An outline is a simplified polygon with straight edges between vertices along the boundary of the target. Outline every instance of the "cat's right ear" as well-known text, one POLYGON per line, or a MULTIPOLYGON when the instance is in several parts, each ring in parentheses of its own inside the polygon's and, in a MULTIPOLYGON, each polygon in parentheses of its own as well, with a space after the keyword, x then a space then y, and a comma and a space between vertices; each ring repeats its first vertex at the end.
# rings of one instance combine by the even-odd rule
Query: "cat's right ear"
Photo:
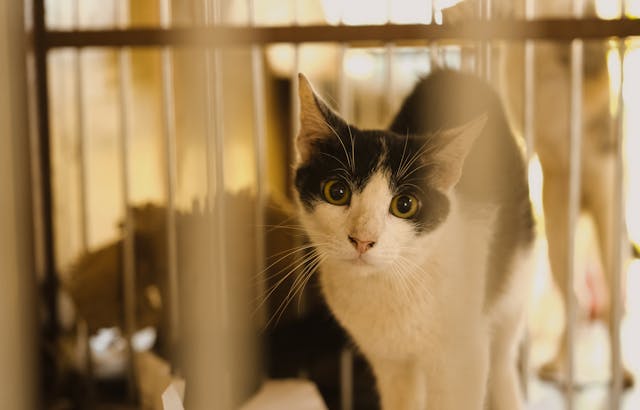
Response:
POLYGON ((304 75, 300 73, 298 74, 300 111, 300 129, 295 142, 296 147, 298 154, 298 163, 304 163, 311 157, 314 142, 321 139, 328 138, 334 134, 328 122, 337 119, 337 115, 316 95, 310 83, 304 75))

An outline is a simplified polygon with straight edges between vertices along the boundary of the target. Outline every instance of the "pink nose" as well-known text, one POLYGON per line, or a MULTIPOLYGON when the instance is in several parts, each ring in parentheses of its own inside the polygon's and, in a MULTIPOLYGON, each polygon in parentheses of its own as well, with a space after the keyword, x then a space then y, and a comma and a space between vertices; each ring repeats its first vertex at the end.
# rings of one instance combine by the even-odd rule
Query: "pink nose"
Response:
POLYGON ((351 243, 358 252, 359 254, 363 254, 373 247, 376 243, 377 242, 372 241, 368 241, 359 239, 352 236, 348 236, 348 238, 351 243))

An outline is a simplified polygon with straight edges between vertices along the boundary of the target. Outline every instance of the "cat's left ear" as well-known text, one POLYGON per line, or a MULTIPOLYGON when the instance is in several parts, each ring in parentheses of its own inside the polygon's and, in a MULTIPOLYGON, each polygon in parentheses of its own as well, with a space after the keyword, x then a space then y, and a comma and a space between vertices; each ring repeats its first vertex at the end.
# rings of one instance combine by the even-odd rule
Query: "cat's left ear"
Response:
POLYGON ((437 136, 437 140, 442 143, 435 151, 430 154, 430 160, 436 164, 433 180, 435 187, 447 192, 457 184, 462 174, 464 162, 477 138, 482 132, 487 122, 488 116, 486 113, 458 127, 443 131, 437 136))
POLYGON ((300 129, 295 142, 298 154, 298 162, 306 162, 312 154, 313 146, 316 141, 327 138, 336 138, 336 130, 344 121, 316 95, 310 83, 302 73, 298 74, 300 110, 300 129))

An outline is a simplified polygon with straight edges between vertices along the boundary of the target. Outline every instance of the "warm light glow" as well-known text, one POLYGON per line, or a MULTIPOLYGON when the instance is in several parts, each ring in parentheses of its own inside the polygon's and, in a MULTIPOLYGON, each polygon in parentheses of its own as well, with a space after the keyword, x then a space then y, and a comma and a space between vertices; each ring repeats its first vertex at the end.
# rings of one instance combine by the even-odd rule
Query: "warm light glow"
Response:
POLYGON ((626 3, 626 13, 627 17, 634 18, 640 18, 640 0, 627 0, 626 3))
POLYGON ((621 2, 614 0, 598 0, 595 2, 596 12, 597 16, 602 19, 609 20, 615 19, 620 17, 621 13, 621 2))
POLYGON ((624 152, 626 156, 627 174, 627 192, 626 215, 627 226, 630 237, 635 243, 640 243, 640 162, 637 157, 640 153, 640 117, 638 113, 640 109, 640 73, 640 48, 635 48, 631 46, 625 55, 623 67, 624 67, 623 94, 625 109, 625 119, 624 123, 625 135, 625 141, 624 152))
POLYGON ((541 164, 537 155, 534 154, 529 162, 528 171, 529 191, 530 199, 532 203, 534 212, 536 219, 541 219, 543 214, 542 198, 543 194, 543 176, 541 164))
POLYGON ((621 65, 619 49, 617 48, 610 48, 607 53, 607 64, 609 76, 610 94, 610 113, 613 117, 617 113, 619 100, 616 96, 619 96, 621 77, 620 79, 621 69, 621 65))
POLYGON ((364 79, 371 78, 374 72, 375 64, 375 59, 369 52, 359 50, 355 51, 352 51, 345 57, 344 68, 348 76, 353 78, 364 79))
POLYGON ((442 24, 442 10, 453 6, 463 0, 435 0, 431 1, 417 0, 350 0, 346 1, 340 0, 322 0, 323 7, 326 19, 329 24, 363 25, 392 23, 399 24, 430 24, 433 18, 437 24, 442 24))

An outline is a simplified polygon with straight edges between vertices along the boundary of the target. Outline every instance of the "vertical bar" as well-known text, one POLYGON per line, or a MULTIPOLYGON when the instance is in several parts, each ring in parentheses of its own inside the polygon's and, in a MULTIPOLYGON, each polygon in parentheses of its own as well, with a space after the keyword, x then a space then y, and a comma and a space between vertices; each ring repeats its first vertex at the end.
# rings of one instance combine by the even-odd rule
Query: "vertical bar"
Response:
POLYGON ((34 212, 32 196, 37 197, 37 192, 32 192, 35 175, 31 174, 38 159, 33 150, 35 134, 30 134, 37 119, 32 113, 34 99, 30 98, 36 91, 33 86, 33 42, 24 43, 24 34, 32 31, 28 21, 25 25, 25 4, 21 1, 0 2, 0 90, 0 182, 1 191, 0 196, 0 319, 4 336, 0 346, 0 400, 3 409, 37 409, 45 407, 41 401, 46 385, 37 383, 42 380, 37 369, 40 352, 39 345, 40 306, 35 273, 39 268, 37 235, 41 232, 32 231, 34 212))
POLYGON ((352 410, 354 405, 353 400, 353 362, 354 358, 353 351, 350 347, 346 347, 341 351, 340 358, 340 381, 341 403, 341 410, 352 410))
MULTIPOLYGON (((206 57, 207 107, 207 126, 208 162, 213 161, 214 165, 208 169, 208 187, 210 199, 209 204, 210 209, 215 213, 214 217, 215 223, 214 230, 215 258, 212 262, 216 265, 219 282, 218 287, 220 291, 217 305, 222 328, 227 329, 229 325, 227 294, 227 265, 224 239, 226 232, 226 207, 224 177, 224 124, 222 64, 222 51, 217 48, 207 51, 206 57)), ((221 23, 220 0, 205 0, 205 25, 215 25, 221 23)))
MULTIPOLYGON (((485 60, 486 55, 485 50, 486 40, 482 40, 477 43, 476 54, 476 74, 481 77, 485 78, 485 71, 486 67, 485 60)), ((476 11, 478 20, 485 20, 485 0, 477 0, 477 9, 476 11)))
MULTIPOLYGON (((482 42, 483 53, 484 65, 483 69, 485 78, 490 83, 492 79, 492 45, 490 39, 482 42)), ((492 17, 492 0, 483 0, 481 1, 483 8, 483 16, 484 20, 489 21, 492 17)))
POLYGON ((45 0, 33 0, 32 7, 35 76, 36 90, 36 99, 38 103, 37 117, 38 147, 38 159, 40 163, 39 188, 40 193, 41 207, 38 211, 42 216, 42 225, 44 272, 43 291, 48 314, 44 326, 44 334, 50 342, 55 342, 59 333, 59 326, 57 318, 57 294, 59 283, 56 271, 53 212, 53 191, 51 177, 53 173, 51 158, 49 111, 47 52, 45 41, 45 0))
MULTIPOLYGON (((170 47, 163 47, 162 52, 162 78, 163 100, 164 131, 166 163, 167 193, 167 213, 166 217, 167 237, 168 288, 169 332, 169 353, 171 361, 175 366, 177 359, 177 349, 179 329, 179 291, 178 286, 176 222, 175 216, 176 210, 176 189, 177 181, 175 113, 174 78, 172 51, 170 47)), ((171 24, 172 13, 170 0, 160 0, 160 23, 163 28, 168 28, 171 24)))
MULTIPOLYGON (((291 133, 294 138, 296 137, 299 131, 299 117, 300 109, 298 95, 298 75, 300 68, 300 51, 299 53, 300 45, 298 44, 294 44, 294 58, 293 67, 291 75, 291 93, 290 98, 292 110, 291 115, 291 133)), ((292 26, 296 26, 299 24, 298 11, 298 0, 292 0, 293 8, 293 17, 292 26)), ((292 143, 293 154, 291 158, 295 158, 295 148, 292 143)))
MULTIPOLYGON (((566 386, 566 409, 571 410, 574 406, 574 397, 573 393, 574 375, 573 367, 574 363, 575 315, 574 281, 575 259, 575 233, 580 205, 581 189, 581 150, 582 128, 582 94, 583 40, 576 39, 571 42, 571 99, 570 116, 571 122, 570 126, 569 181, 568 226, 567 239, 568 243, 567 274, 565 286, 566 316, 566 386)), ((573 13, 576 18, 582 17, 583 4, 581 0, 573 0, 573 13)))
MULTIPOLYGON (((130 113, 132 109, 132 91, 130 50, 121 48, 118 52, 119 95, 120 123, 119 145, 121 158, 122 195, 124 216, 124 224, 122 258, 123 273, 122 290, 124 298, 124 333, 128 341, 127 348, 129 359, 127 374, 130 391, 129 393, 132 398, 135 394, 134 354, 131 341, 137 328, 136 311, 136 294, 135 246, 134 241, 135 229, 130 200, 130 148, 131 134, 130 113)), ((115 4, 117 24, 121 29, 126 27, 129 18, 127 0, 120 0, 115 4)))
MULTIPOLYGON (((208 211, 215 212, 212 219, 216 222, 212 229, 215 256, 212 254, 211 265, 215 267, 214 275, 219 279, 218 286, 220 293, 216 301, 217 312, 222 323, 226 327, 227 305, 225 300, 226 278, 226 264, 223 240, 225 230, 224 209, 224 160, 223 156, 224 144, 223 134, 224 130, 223 115, 219 94, 221 82, 219 78, 220 74, 220 49, 207 49, 205 56, 206 105, 207 125, 207 157, 208 211)), ((204 25, 214 25, 218 19, 217 14, 215 0, 204 0, 204 25)))
MULTIPOLYGON (((74 69, 76 113, 77 117, 77 124, 76 133, 78 140, 78 155, 79 167, 78 180, 80 192, 81 241, 82 247, 81 251, 85 253, 88 249, 88 240, 89 236, 88 227, 87 181, 87 136, 84 106, 85 106, 83 87, 84 73, 82 62, 82 49, 77 48, 75 52, 74 69)), ((72 24, 76 29, 80 29, 81 23, 80 0, 75 0, 73 4, 73 13, 72 24)))
MULTIPOLYGON (((533 40, 526 40, 524 46, 524 79, 523 130, 526 146, 526 153, 528 160, 532 157, 534 149, 535 127, 535 80, 535 48, 533 40)), ((533 20, 535 15, 535 5, 534 0, 525 0, 525 20, 533 20)))
MULTIPOLYGON (((216 400, 215 407, 222 409, 231 409, 231 386, 229 382, 228 339, 217 336, 228 334, 229 323, 228 314, 229 308, 227 290, 227 264, 224 240, 227 225, 225 220, 226 208, 224 177, 224 110, 222 104, 221 49, 207 47, 204 51, 204 69, 206 120, 207 196, 203 217, 206 227, 203 231, 203 238, 206 242, 204 246, 203 260, 197 263, 203 265, 201 271, 194 272, 195 277, 211 275, 211 281, 204 277, 200 279, 206 283, 210 294, 210 301, 200 297, 197 306, 206 306, 212 310, 212 322, 197 333, 198 340, 209 344, 211 353, 206 355, 200 354, 186 354, 190 359, 186 371, 195 372, 196 377, 214 378, 209 392, 201 384, 194 389, 197 408, 205 408, 212 405, 211 399, 216 400), (202 355, 207 359, 205 363, 199 362, 202 355)), ((219 22, 219 3, 215 0, 202 0, 203 10, 201 21, 206 26, 211 26, 219 22)))
MULTIPOLYGON (((297 154, 294 142, 299 132, 300 122, 299 118, 300 114, 300 104, 298 96, 298 90, 299 86, 298 75, 300 71, 300 44, 293 44, 294 50, 294 58, 290 81, 291 85, 290 95, 291 113, 291 122, 290 126, 291 132, 291 158, 295 159, 297 154)), ((299 297, 298 308, 295 313, 296 317, 300 317, 306 309, 305 291, 301 290, 299 297)), ((295 26, 299 25, 299 9, 298 0, 292 0, 292 20, 291 25, 295 26)), ((294 237, 293 242, 295 247, 299 247, 302 243, 303 239, 299 237, 294 237)), ((294 258, 302 263, 303 256, 299 252, 294 255, 294 258)), ((293 187, 293 173, 290 174, 290 186, 293 187)), ((294 275, 298 279, 304 266, 294 275)))
POLYGON ((338 102, 340 113, 346 121, 352 121, 352 101, 350 93, 349 82, 345 68, 345 61, 349 48, 346 43, 340 43, 340 52, 338 60, 339 67, 338 74, 338 102))
MULTIPOLYGON (((265 260, 266 256, 265 241, 265 212, 267 203, 266 190, 266 175, 267 171, 266 158, 266 129, 265 84, 262 47, 254 44, 251 49, 253 94, 254 128, 254 140, 256 156, 256 207, 255 211, 256 227, 256 271, 259 275, 257 283, 257 300, 264 300, 266 293, 266 283, 265 260)), ((255 26, 255 9, 254 0, 248 0, 248 8, 249 26, 255 26)), ((259 312, 260 327, 266 325, 266 310, 262 307, 259 312)))
MULTIPOLYGON (((394 85, 393 76, 394 74, 393 69, 394 43, 387 43, 385 46, 386 71, 384 96, 385 100, 384 112, 384 116, 390 119, 391 115, 393 115, 393 105, 394 85)), ((387 0, 387 24, 392 24, 391 17, 391 8, 392 0, 387 0)))
MULTIPOLYGON (((340 43, 340 53, 338 61, 338 103, 340 112, 343 118, 347 121, 353 121, 353 98, 350 87, 350 83, 345 66, 345 61, 349 48, 348 43, 340 43)), ((346 345, 342 350, 340 354, 340 390, 341 410, 353 410, 353 352, 350 346, 346 345)), ((339 23, 343 25, 344 17, 344 9, 339 23)), ((390 94, 385 94, 390 97, 390 94)))
MULTIPOLYGON (((428 43, 428 49, 431 71, 435 68, 445 68, 445 63, 440 53, 440 48, 435 40, 428 43)), ((428 7, 428 11, 426 24, 430 25, 435 23, 435 17, 437 13, 436 6, 436 2, 433 0, 427 0, 428 7)))
MULTIPOLYGON (((215 145, 216 179, 217 184, 216 199, 218 233, 218 250, 219 266, 221 278, 221 284, 222 322, 225 329, 229 327, 229 321, 227 295, 227 265, 225 243, 223 239, 226 235, 226 208, 224 174, 224 148, 225 144, 224 137, 224 112, 223 63, 222 49, 215 49, 213 53, 214 87, 213 91, 215 116, 215 145)), ((213 0, 211 21, 213 25, 222 24, 221 11, 221 0, 213 0)))
MULTIPOLYGON (((623 372, 620 335, 622 312, 622 275, 623 263, 622 256, 624 225, 623 215, 625 206, 623 188, 623 158, 625 109, 623 96, 625 44, 624 40, 618 40, 618 51, 620 55, 620 86, 618 92, 617 116, 615 125, 616 139, 616 154, 613 187, 613 213, 612 217, 613 223, 611 236, 612 240, 610 245, 611 267, 610 301, 611 305, 610 317, 611 353, 611 376, 612 382, 610 400, 610 409, 617 410, 621 407, 621 399, 623 379, 623 372)), ((624 0, 621 9, 624 17, 624 0)))

